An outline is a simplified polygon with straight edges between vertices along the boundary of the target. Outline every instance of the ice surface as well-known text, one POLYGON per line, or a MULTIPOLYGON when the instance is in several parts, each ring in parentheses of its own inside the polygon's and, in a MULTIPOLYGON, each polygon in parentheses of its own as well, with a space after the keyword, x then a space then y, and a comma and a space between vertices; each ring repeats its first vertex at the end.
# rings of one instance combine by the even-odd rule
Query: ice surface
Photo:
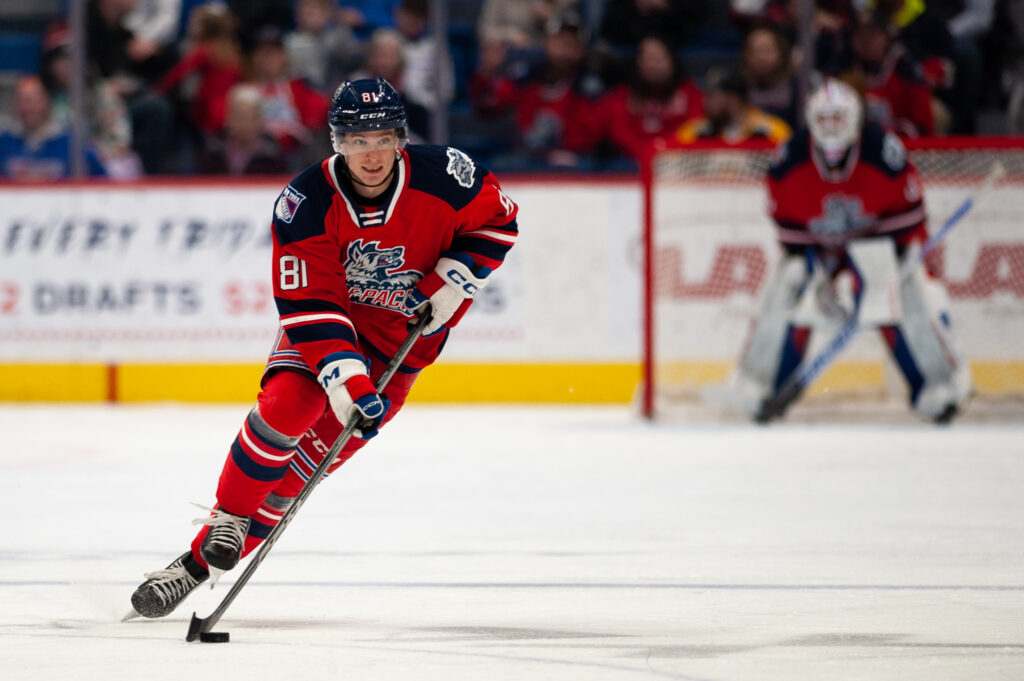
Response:
POLYGON ((216 628, 232 633, 229 645, 184 642, 190 613, 208 614, 228 589, 202 589, 166 620, 119 622, 143 573, 163 567, 187 547, 198 512, 189 502, 210 503, 224 455, 248 408, 238 407, 0 407, 5 526, 0 538, 0 679, 14 680, 371 679, 375 680, 668 679, 723 681, 1024 679, 1024 425, 962 423, 947 429, 915 424, 646 425, 625 409, 409 407, 381 436, 318 488, 216 628))

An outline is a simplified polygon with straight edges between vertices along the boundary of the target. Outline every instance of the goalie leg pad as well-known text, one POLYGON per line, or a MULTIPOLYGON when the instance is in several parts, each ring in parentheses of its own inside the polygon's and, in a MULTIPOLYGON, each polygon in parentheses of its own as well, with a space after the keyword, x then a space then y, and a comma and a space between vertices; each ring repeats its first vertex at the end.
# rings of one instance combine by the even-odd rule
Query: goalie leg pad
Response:
POLYGON ((947 313, 947 297, 942 285, 925 274, 921 267, 901 284, 900 295, 902 318, 897 325, 882 327, 883 336, 895 361, 908 385, 911 406, 918 414, 930 419, 940 418, 951 409, 960 408, 971 393, 971 380, 969 367, 958 347, 947 313))
POLYGON ((899 289, 899 267, 894 242, 889 238, 856 239, 847 245, 847 252, 860 284, 858 321, 863 326, 878 326, 895 322, 901 317, 899 289))
POLYGON ((795 326, 791 321, 791 316, 801 300, 812 273, 810 262, 803 256, 789 255, 782 260, 768 284, 759 304, 756 319, 734 376, 730 380, 730 389, 743 397, 738 408, 753 414, 763 399, 772 393, 800 363, 806 348, 809 333, 806 328, 795 326))

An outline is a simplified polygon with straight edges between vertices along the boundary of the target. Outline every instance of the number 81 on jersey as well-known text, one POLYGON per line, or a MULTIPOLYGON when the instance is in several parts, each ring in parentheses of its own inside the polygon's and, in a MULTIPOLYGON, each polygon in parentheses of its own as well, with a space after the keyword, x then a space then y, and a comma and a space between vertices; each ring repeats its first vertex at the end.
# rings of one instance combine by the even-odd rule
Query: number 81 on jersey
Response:
POLYGON ((293 255, 282 255, 279 260, 280 290, 292 290, 306 287, 307 283, 306 262, 293 255))

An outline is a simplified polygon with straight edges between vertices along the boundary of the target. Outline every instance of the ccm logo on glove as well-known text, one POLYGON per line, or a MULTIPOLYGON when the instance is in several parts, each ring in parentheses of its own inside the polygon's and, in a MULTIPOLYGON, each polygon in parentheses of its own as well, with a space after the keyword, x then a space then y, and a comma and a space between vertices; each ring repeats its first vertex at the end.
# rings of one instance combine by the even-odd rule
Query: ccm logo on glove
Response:
POLYGON ((429 301, 431 308, 431 318, 423 330, 423 335, 428 336, 457 323, 468 308, 468 302, 487 282, 487 277, 491 272, 490 268, 480 268, 476 274, 471 269, 475 264, 470 257, 464 254, 454 254, 440 258, 434 270, 421 279, 405 298, 405 311, 411 315, 418 315, 429 301))

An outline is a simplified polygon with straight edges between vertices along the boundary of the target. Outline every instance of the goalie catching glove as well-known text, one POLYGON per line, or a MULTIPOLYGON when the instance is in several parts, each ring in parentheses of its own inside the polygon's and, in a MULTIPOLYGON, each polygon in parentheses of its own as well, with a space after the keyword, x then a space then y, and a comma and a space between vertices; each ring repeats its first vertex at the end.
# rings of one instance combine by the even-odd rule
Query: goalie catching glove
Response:
POLYGON ((450 254, 440 258, 434 270, 423 277, 407 295, 404 304, 405 311, 413 316, 417 316, 425 311, 429 304, 431 318, 424 328, 422 335, 429 336, 445 328, 455 326, 466 312, 474 295, 486 285, 491 268, 483 267, 474 272, 473 268, 475 264, 470 257, 464 254, 450 254))
POLYGON ((354 435, 362 439, 369 439, 376 435, 391 405, 390 400, 377 392, 367 373, 367 367, 362 357, 352 354, 332 360, 321 371, 318 378, 326 393, 333 412, 341 425, 346 428, 351 420, 355 419, 354 435))

